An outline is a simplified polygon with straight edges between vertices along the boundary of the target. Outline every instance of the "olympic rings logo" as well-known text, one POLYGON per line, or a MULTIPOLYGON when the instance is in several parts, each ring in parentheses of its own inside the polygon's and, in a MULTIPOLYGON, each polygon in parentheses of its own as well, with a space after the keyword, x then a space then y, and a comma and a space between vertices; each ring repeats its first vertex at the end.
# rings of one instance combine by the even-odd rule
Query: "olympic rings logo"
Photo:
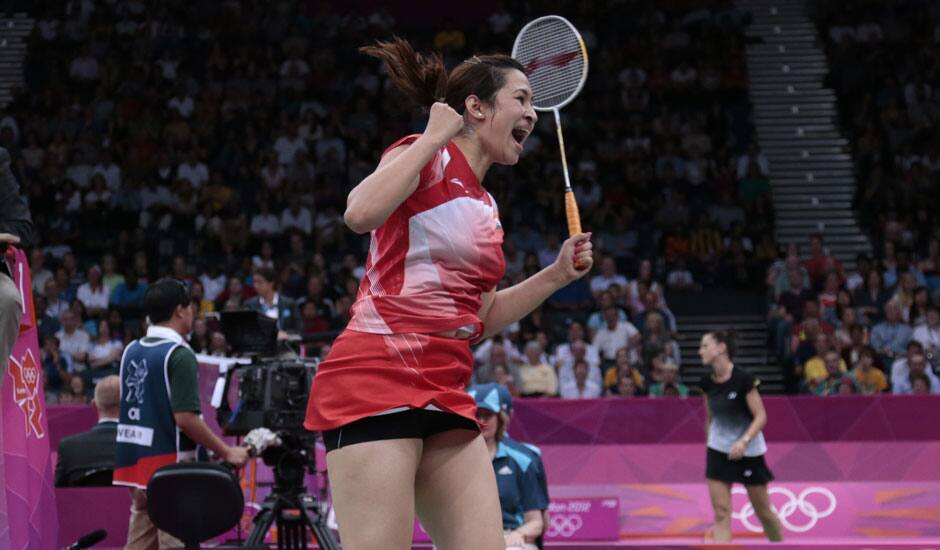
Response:
POLYGON ((546 533, 546 537, 551 537, 560 536, 565 538, 569 538, 575 534, 583 525, 583 520, 579 514, 556 514, 552 513, 549 518, 549 527, 546 533))
MULTIPOLYGON (((771 503, 771 509, 778 517, 783 527, 790 531, 798 533, 805 533, 812 529, 820 519, 830 516, 835 510, 837 506, 837 499, 831 491, 823 487, 808 487, 797 495, 791 490, 777 486, 768 489, 769 496, 777 494, 785 496, 787 500, 779 510, 771 503), (812 495, 818 495, 827 502, 825 508, 820 510, 808 497, 812 495), (790 517, 798 512, 807 519, 798 525, 790 521, 790 517)), ((757 533, 762 532, 762 527, 759 522, 755 525, 753 519, 756 515, 752 504, 748 500, 739 512, 732 512, 732 517, 739 520, 749 531, 757 533)), ((746 494, 746 489, 739 487, 735 487, 731 494, 746 494)))

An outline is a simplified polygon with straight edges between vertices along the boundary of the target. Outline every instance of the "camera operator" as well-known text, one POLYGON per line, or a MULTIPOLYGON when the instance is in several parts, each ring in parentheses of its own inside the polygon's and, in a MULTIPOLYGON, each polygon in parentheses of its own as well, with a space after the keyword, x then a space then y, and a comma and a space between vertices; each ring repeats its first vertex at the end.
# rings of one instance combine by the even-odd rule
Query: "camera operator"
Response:
POLYGON ((12 172, 10 156, 6 149, 0 148, 0 387, 2 387, 9 356, 19 334, 19 327, 23 312, 22 298, 12 279, 12 268, 8 262, 6 254, 8 247, 18 245, 23 247, 27 246, 32 235, 32 223, 26 200, 19 192, 19 185, 12 172))
POLYGON ((130 343, 125 350, 120 369, 121 387, 120 419, 118 424, 115 458, 114 484, 132 487, 133 497, 127 547, 153 549, 181 545, 167 534, 157 530, 150 520, 147 510, 146 486, 152 474, 160 467, 177 462, 196 460, 198 446, 206 447, 227 462, 239 467, 248 460, 247 448, 229 446, 211 431, 200 416, 200 406, 197 359, 183 338, 192 330, 194 312, 187 286, 176 280, 167 278, 158 281, 147 289, 144 299, 144 309, 150 323, 145 337, 130 343))

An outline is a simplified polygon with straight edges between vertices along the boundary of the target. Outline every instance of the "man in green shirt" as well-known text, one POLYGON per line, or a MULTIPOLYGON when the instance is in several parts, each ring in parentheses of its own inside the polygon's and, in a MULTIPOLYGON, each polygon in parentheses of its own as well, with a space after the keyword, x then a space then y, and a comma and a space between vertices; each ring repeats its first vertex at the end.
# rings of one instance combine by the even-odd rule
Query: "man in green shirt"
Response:
POLYGON ((162 466, 197 459, 197 446, 206 447, 227 462, 239 467, 248 460, 247 448, 229 446, 210 429, 201 418, 197 359, 183 338, 192 330, 194 311, 188 290, 179 280, 163 279, 149 287, 144 299, 145 310, 150 322, 146 336, 129 344, 122 357, 120 374, 121 388, 120 414, 115 449, 114 484, 132 486, 133 498, 127 548, 161 548, 180 544, 165 533, 159 532, 150 521, 147 509, 146 487, 153 473, 162 466))
POLYGON ((650 385, 649 392, 649 397, 687 397, 689 393, 688 387, 679 381, 679 367, 673 360, 667 359, 663 364, 661 368, 661 382, 650 385))

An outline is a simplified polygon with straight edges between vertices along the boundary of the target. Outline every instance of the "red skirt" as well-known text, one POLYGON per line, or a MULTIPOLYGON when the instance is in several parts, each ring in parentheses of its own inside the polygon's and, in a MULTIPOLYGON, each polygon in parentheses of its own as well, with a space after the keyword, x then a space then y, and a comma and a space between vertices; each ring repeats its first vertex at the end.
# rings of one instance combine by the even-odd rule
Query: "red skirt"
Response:
POLYGON ((398 407, 424 408, 431 404, 442 410, 476 421, 476 402, 465 390, 471 379, 473 359, 468 340, 412 333, 386 335, 345 330, 335 341, 325 361, 320 364, 311 388, 304 425, 308 430, 321 431, 335 429, 354 421, 398 407))

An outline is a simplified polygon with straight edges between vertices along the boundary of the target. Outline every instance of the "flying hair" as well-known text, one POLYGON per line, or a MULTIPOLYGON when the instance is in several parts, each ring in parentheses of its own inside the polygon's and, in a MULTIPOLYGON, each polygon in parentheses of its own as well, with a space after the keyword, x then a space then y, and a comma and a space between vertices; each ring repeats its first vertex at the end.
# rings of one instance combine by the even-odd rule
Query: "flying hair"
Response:
POLYGON ((361 47, 360 52, 379 59, 385 62, 391 80, 395 87, 406 96, 420 106, 429 107, 445 95, 448 79, 448 74, 441 55, 437 53, 426 55, 418 53, 407 40, 396 36, 388 41, 377 41, 374 45, 361 47))
POLYGON ((378 41, 373 45, 361 47, 360 52, 385 62, 392 84, 404 95, 418 106, 429 109, 434 103, 442 100, 459 113, 463 113, 467 96, 475 95, 482 101, 491 104, 500 88, 505 84, 505 70, 513 69, 524 72, 523 66, 513 58, 503 54, 475 55, 460 63, 448 73, 440 53, 422 54, 416 51, 408 41, 396 36, 387 41, 378 41))

